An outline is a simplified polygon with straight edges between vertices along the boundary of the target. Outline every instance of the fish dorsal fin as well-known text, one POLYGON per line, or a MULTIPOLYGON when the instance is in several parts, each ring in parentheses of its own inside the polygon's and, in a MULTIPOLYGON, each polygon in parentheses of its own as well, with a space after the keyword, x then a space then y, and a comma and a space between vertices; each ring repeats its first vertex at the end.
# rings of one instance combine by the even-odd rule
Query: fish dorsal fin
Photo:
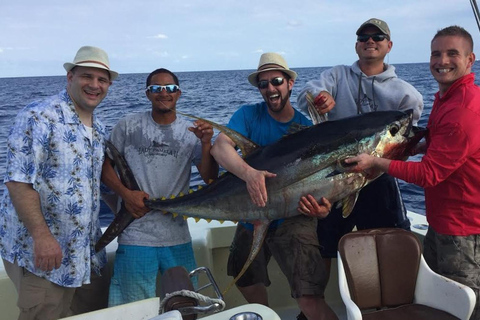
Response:
POLYGON ((236 145, 240 149, 242 153, 243 158, 244 158, 259 148, 259 146, 249 139, 241 134, 225 126, 216 123, 209 120, 198 117, 188 114, 177 111, 176 112, 182 115, 188 117, 207 122, 215 128, 223 133, 229 137, 236 145))
POLYGON ((312 121, 314 125, 324 122, 328 120, 326 114, 319 114, 315 107, 314 106, 314 102, 315 98, 311 92, 307 91, 306 94, 306 99, 308 108, 308 112, 312 121))
POLYGON ((289 128, 286 135, 294 134, 295 133, 303 130, 309 127, 309 126, 296 123, 292 123, 289 128))
POLYGON ((261 220, 254 223, 254 230, 252 244, 249 255, 242 269, 232 282, 226 288, 223 293, 225 295, 228 291, 237 281, 245 272, 253 261, 259 252, 262 246, 270 224, 270 221, 261 220))
POLYGON ((343 218, 347 218, 351 213, 352 212, 356 202, 358 198, 359 192, 356 192, 341 200, 342 210, 342 214, 343 218))

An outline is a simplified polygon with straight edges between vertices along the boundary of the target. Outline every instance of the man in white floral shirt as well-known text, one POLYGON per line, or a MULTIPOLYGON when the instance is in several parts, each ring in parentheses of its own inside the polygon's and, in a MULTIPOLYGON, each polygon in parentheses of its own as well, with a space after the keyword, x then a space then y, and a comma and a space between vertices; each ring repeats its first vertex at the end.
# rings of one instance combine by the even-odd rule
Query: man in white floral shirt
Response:
POLYGON ((43 101, 31 103, 19 112, 9 133, 5 181, 7 189, 0 204, 0 252, 7 273, 14 283, 18 293, 19 319, 56 319, 71 315, 70 307, 76 288, 91 282, 91 271, 98 273, 107 261, 105 251, 95 254, 94 245, 101 234, 99 218, 101 168, 104 158, 104 144, 105 128, 93 113, 95 109, 105 97, 109 87, 118 74, 110 69, 107 55, 102 49, 86 46, 79 49, 73 63, 64 63, 67 74, 67 89, 43 101))

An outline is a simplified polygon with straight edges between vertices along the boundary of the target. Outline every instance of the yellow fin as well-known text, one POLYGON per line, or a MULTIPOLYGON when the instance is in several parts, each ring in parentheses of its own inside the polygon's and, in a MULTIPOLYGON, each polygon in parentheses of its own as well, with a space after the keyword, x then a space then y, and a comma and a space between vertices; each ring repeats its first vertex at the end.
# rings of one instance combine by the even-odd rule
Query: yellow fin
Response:
POLYGON ((183 214, 183 219, 186 220, 188 219, 188 216, 184 215, 183 214))
POLYGON ((198 185, 197 190, 199 190, 203 189, 203 186, 202 185, 198 185))
POLYGON ((265 237, 268 231, 268 228, 270 224, 270 221, 261 221, 254 225, 254 229, 252 242, 250 250, 250 253, 241 270, 239 273, 232 281, 223 292, 224 296, 230 288, 236 283, 239 278, 243 275, 257 255, 262 247, 265 237))
POLYGON ((201 218, 196 217, 193 219, 197 222, 201 220, 201 218))
POLYGON ((173 218, 176 218, 178 215, 178 213, 172 213, 173 218))
POLYGON ((190 194, 194 192, 193 189, 189 189, 188 193, 189 191, 189 195, 190 194))
POLYGON ((170 199, 174 199, 175 197, 176 196, 172 195, 171 194, 170 199))
POLYGON ((206 223, 209 223, 213 220, 211 219, 204 219, 208 222, 206 223))
POLYGON ((342 210, 342 214, 343 218, 347 218, 351 213, 352 212, 356 202, 358 198, 359 192, 355 192, 357 193, 352 194, 345 198, 341 200, 342 210))
POLYGON ((178 196, 181 197, 185 196, 184 195, 183 191, 182 193, 181 191, 178 196))

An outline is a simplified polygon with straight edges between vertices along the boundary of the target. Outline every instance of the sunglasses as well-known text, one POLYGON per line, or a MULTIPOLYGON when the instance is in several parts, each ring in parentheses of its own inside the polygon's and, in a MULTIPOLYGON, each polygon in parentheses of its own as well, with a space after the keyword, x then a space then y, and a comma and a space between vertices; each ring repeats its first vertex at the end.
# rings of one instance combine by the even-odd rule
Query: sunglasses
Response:
POLYGON ((258 85, 257 85, 259 89, 263 89, 267 88, 269 83, 273 85, 274 86, 279 86, 283 84, 284 82, 284 78, 282 77, 276 77, 270 80, 264 80, 258 81, 258 85))
POLYGON ((146 88, 146 91, 148 91, 151 93, 161 93, 163 89, 164 90, 168 93, 174 93, 178 91, 179 91, 179 86, 174 84, 170 84, 166 85, 151 85, 146 88))
POLYGON ((361 34, 357 36, 357 41, 360 42, 367 42, 371 37, 373 41, 378 42, 388 39, 388 35, 382 34, 371 34, 373 35, 367 34, 361 34))

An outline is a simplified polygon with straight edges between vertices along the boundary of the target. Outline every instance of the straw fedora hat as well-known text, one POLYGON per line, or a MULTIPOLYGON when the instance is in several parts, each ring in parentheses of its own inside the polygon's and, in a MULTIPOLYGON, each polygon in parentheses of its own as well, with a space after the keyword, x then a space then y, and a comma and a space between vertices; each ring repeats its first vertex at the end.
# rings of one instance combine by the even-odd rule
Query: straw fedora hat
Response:
POLYGON ((82 46, 78 51, 72 63, 66 62, 63 66, 67 72, 73 68, 77 66, 86 67, 92 67, 107 70, 110 74, 110 79, 112 81, 118 77, 118 73, 110 69, 109 65, 109 61, 107 53, 103 50, 99 48, 91 46, 82 46))
POLYGON ((297 76, 297 72, 290 70, 284 58, 280 55, 276 53, 265 53, 261 55, 257 71, 253 73, 248 76, 248 80, 253 86, 258 87, 258 81, 257 77, 261 72, 272 71, 280 71, 286 73, 291 79, 295 80, 297 76))

